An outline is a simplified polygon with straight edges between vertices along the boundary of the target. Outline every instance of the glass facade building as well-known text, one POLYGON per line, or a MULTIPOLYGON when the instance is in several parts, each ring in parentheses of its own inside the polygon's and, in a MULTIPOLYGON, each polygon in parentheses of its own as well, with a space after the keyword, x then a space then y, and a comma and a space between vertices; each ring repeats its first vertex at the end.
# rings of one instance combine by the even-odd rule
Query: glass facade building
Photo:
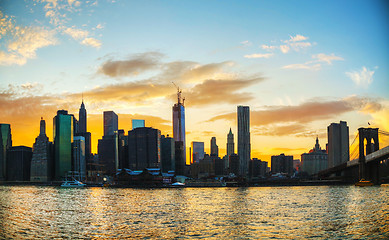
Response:
POLYGON ((6 154, 8 149, 12 147, 12 142, 11 129, 10 124, 0 124, 0 181, 2 181, 6 180, 6 174, 7 166, 6 154))
POLYGON ((183 153, 179 155, 183 155, 183 163, 179 164, 181 165, 186 165, 186 142, 185 137, 186 139, 185 132, 185 109, 182 102, 181 101, 180 94, 178 98, 178 103, 174 104, 173 109, 173 138, 174 138, 176 142, 182 142, 183 145, 182 150, 183 148, 183 153))
POLYGON ((240 161, 239 168, 240 166, 240 175, 245 176, 249 175, 248 174, 249 167, 249 163, 251 159, 251 155, 250 132, 250 111, 248 106, 238 106, 237 109, 238 136, 238 154, 240 161))
POLYGON ((54 151, 55 167, 54 180, 59 181, 66 177, 67 173, 72 170, 72 153, 73 131, 73 122, 74 124, 73 116, 68 114, 67 110, 59 110, 53 120, 53 127, 54 151))
POLYGON ((74 172, 78 172, 79 179, 77 180, 83 181, 85 180, 86 174, 86 159, 85 142, 85 138, 82 136, 75 136, 73 140, 73 170, 74 172))
POLYGON ((136 129, 134 128, 145 127, 145 120, 137 119, 132 119, 132 130, 136 129))
POLYGON ((205 155, 204 148, 204 142, 194 142, 196 141, 192 142, 192 147, 191 145, 192 151, 192 159, 193 163, 199 163, 201 159, 202 161, 204 158, 204 153, 205 155))
POLYGON ((104 136, 108 136, 113 135, 118 132, 118 116, 115 112, 111 111, 104 111, 103 115, 104 121, 104 136))

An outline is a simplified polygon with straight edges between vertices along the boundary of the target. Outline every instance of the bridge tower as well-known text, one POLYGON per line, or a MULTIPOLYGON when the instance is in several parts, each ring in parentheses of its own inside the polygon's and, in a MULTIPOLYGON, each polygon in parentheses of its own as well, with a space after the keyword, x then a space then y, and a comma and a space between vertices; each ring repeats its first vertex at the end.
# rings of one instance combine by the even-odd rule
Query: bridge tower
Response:
POLYGON ((379 150, 378 128, 358 128, 359 134, 359 179, 363 179, 370 180, 376 183, 378 180, 378 173, 379 175, 378 167, 379 163, 374 163, 367 165, 365 160, 365 156, 375 151, 379 150), (366 139, 367 144, 364 143, 366 139), (366 151, 364 150, 366 146, 366 151))

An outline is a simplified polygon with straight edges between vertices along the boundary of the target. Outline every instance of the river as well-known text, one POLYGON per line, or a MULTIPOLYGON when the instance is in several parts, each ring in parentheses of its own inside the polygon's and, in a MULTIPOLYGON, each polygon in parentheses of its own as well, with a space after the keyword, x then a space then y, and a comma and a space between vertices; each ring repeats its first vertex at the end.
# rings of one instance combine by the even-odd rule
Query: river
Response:
POLYGON ((66 189, 58 187, 26 186, 0 186, 0 238, 28 239, 37 238, 84 238, 93 239, 97 238, 120 239, 126 238, 135 239, 143 238, 150 239, 192 238, 197 239, 304 239, 308 238, 323 239, 389 239, 389 187, 378 186, 370 187, 338 186, 270 187, 232 188, 214 188, 144 189, 124 188, 120 189, 108 188, 66 189))

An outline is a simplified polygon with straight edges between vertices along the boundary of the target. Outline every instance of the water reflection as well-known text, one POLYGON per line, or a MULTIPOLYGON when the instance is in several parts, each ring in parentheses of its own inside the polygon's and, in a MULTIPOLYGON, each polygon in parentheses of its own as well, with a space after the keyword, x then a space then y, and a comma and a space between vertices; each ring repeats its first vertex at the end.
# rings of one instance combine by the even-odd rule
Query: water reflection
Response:
POLYGON ((229 239, 236 238, 255 238, 298 239, 312 237, 321 239, 358 238, 370 239, 389 238, 389 188, 381 187, 359 188, 348 186, 236 188, 192 188, 170 189, 112 189, 102 188, 68 189, 52 187, 42 187, 0 186, 0 238, 92 238, 158 238, 162 239, 183 238, 229 239))

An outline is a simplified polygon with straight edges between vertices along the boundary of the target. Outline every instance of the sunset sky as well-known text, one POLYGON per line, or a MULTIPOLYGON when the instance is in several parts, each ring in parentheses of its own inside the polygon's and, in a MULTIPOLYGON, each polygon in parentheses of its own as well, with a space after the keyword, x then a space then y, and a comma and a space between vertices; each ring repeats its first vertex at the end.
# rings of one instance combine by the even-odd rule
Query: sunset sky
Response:
POLYGON ((92 132, 92 151, 97 153, 97 141, 103 134, 103 111, 112 110, 119 114, 119 129, 131 130, 131 118, 146 119, 146 126, 158 128, 164 134, 172 135, 172 107, 176 99, 176 89, 172 82, 182 88, 186 111, 187 148, 194 141, 203 141, 208 152, 211 137, 216 136, 221 157, 226 153, 226 138, 231 126, 237 144, 236 105, 250 105, 252 156, 269 162, 271 155, 284 153, 300 159, 300 155, 313 147, 317 135, 323 148, 327 142, 327 126, 333 122, 347 121, 350 128, 350 140, 354 138, 358 128, 370 125, 389 132, 389 5, 387 1, 327 1, 141 1, 113 0, 68 1, 52 0, 0 0, 0 123, 11 123, 13 145, 31 146, 39 132, 39 123, 41 116, 46 120, 48 137, 52 141, 52 120, 58 109, 65 109, 77 117, 83 94, 88 116, 88 131, 92 132))

